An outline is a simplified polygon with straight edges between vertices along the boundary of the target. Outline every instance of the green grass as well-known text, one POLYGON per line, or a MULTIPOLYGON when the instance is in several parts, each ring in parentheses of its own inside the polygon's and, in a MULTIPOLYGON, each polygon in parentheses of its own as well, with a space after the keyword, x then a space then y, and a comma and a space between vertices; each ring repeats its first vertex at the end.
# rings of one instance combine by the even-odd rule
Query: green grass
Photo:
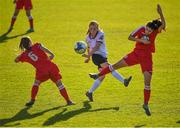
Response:
MULTIPOLYGON (((31 126, 56 126, 69 127, 73 126, 82 127, 96 127, 116 127, 120 126, 143 127, 167 126, 180 127, 180 63, 180 12, 180 2, 177 0, 166 1, 162 0, 80 0, 33 0, 34 8, 32 12, 34 19, 35 32, 28 34, 34 41, 41 42, 47 47, 54 52, 55 56, 54 60, 59 66, 63 77, 63 81, 71 97, 77 104, 69 107, 64 106, 66 102, 59 95, 57 88, 51 81, 46 82, 41 85, 35 105, 31 108, 24 107, 25 102, 29 100, 31 87, 34 79, 34 71, 33 67, 27 64, 14 64, 14 58, 16 57, 19 41, 21 37, 25 33, 29 26, 25 12, 21 11, 16 23, 13 31, 6 37, 0 39, 0 126, 14 126, 18 127, 31 126), (73 51, 74 42, 80 40, 84 40, 89 21, 95 19, 99 22, 106 35, 106 41, 109 54, 108 59, 110 63, 114 63, 133 49, 134 43, 127 40, 128 35, 135 29, 140 26, 157 17, 156 8, 156 3, 161 3, 167 23, 167 31, 162 33, 156 40, 156 52, 154 55, 154 70, 152 82, 152 93, 150 102, 150 106, 152 111, 152 117, 147 117, 142 109, 143 97, 143 77, 139 65, 133 67, 117 70, 125 76, 133 75, 133 79, 131 84, 127 89, 110 75, 107 75, 107 77, 100 87, 95 93, 95 102, 91 103, 86 102, 85 91, 91 87, 93 80, 88 77, 88 72, 97 72, 96 68, 92 63, 84 64, 84 59, 73 51)), ((14 6, 12 0, 2 0, 0 6, 0 36, 7 31, 14 10, 14 6)))

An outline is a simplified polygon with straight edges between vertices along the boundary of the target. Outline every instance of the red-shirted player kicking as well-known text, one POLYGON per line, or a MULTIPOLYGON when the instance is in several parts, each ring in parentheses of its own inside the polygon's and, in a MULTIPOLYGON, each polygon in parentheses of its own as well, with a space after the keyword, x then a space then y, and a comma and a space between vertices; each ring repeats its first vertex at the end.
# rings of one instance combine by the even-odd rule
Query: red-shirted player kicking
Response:
POLYGON ((16 4, 15 9, 13 16, 11 20, 11 24, 9 28, 8 32, 11 32, 13 28, 15 22, 19 13, 20 9, 21 9, 25 8, 26 12, 26 14, 29 20, 30 28, 28 31, 29 32, 34 32, 33 22, 33 18, 31 14, 32 4, 31 0, 15 0, 12 2, 16 4))
POLYGON ((95 79, 108 73, 123 67, 130 66, 138 64, 140 64, 144 77, 144 102, 143 107, 147 115, 150 116, 151 114, 149 109, 148 104, 150 97, 150 93, 151 89, 150 88, 152 73, 152 64, 153 66, 152 57, 152 53, 156 52, 155 51, 155 44, 154 46, 155 39, 158 33, 160 33, 165 27, 166 26, 165 21, 160 5, 158 3, 157 8, 157 12, 159 13, 160 17, 161 20, 154 20, 151 22, 147 23, 147 25, 145 26, 143 26, 137 29, 133 32, 130 35, 128 39, 136 42, 136 45, 134 50, 126 56, 116 63, 105 68, 98 74, 90 74, 90 77, 95 79))
POLYGON ((31 64, 36 68, 36 72, 35 81, 32 87, 31 94, 31 98, 30 102, 26 103, 26 106, 30 106, 34 104, 36 95, 37 95, 39 87, 40 84, 45 81, 49 79, 51 79, 57 86, 59 90, 61 95, 63 96, 67 103, 67 105, 72 105, 74 104, 70 99, 64 86, 62 82, 61 81, 62 76, 60 74, 57 65, 50 61, 54 58, 54 54, 51 51, 44 47, 39 43, 32 44, 30 37, 22 37, 21 42, 20 40, 19 48, 23 51, 20 55, 16 57, 15 62, 26 62, 31 64), (47 53, 51 56, 48 57, 46 53, 47 53))

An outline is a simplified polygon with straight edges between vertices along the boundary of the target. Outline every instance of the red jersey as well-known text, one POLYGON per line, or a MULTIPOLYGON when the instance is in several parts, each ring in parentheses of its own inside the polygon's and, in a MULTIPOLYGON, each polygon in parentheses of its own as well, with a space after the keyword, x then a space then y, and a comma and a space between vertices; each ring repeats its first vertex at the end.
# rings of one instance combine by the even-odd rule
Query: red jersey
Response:
MULTIPOLYGON (((148 44, 144 44, 140 42, 136 42, 135 50, 145 50, 151 52, 153 52, 154 54, 155 50, 155 46, 154 42, 155 44, 155 39, 158 33, 158 30, 153 31, 149 36, 148 34, 149 41, 152 43, 148 44)), ((134 37, 136 37, 140 39, 141 38, 145 35, 145 26, 143 26, 137 29, 133 32, 130 34, 134 37)))
POLYGON ((53 64, 54 66, 54 63, 49 60, 47 55, 44 51, 40 49, 41 44, 37 43, 36 42, 33 46, 32 44, 31 50, 27 50, 22 53, 19 58, 19 61, 23 62, 27 62, 31 64, 38 70, 48 69, 49 67, 49 66, 53 64))

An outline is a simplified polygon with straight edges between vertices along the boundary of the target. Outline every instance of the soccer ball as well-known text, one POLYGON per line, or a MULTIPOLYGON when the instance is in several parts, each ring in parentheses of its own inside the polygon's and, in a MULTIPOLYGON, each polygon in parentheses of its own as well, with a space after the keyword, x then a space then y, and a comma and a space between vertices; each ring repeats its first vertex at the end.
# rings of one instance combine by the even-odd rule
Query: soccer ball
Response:
POLYGON ((79 41, 75 43, 74 48, 75 52, 79 54, 81 54, 85 53, 85 52, 87 48, 87 46, 85 42, 83 41, 79 41))

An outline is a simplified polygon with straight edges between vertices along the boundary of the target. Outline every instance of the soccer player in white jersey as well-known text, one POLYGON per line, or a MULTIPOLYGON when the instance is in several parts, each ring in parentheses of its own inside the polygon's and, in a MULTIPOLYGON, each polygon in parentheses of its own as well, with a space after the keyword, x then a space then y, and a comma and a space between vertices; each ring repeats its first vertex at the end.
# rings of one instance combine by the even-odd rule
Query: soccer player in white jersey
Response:
MULTIPOLYGON (((103 31, 99 29, 99 25, 97 21, 92 21, 89 23, 89 27, 87 33, 86 41, 88 45, 88 53, 86 54, 81 55, 86 58, 84 62, 87 63, 90 61, 90 57, 92 57, 92 60, 95 65, 98 66, 98 70, 101 71, 103 67, 104 68, 107 67, 109 64, 107 60, 107 51, 104 37, 104 33, 103 31)), ((104 80, 105 76, 102 76, 95 80, 95 81, 90 89, 86 93, 86 95, 90 101, 93 101, 93 93, 98 87, 102 82, 104 80)), ((125 79, 124 79, 122 75, 121 75, 116 71, 114 70, 112 73, 113 76, 124 84, 125 87, 127 87, 132 77, 130 76, 129 78, 125 79)))

